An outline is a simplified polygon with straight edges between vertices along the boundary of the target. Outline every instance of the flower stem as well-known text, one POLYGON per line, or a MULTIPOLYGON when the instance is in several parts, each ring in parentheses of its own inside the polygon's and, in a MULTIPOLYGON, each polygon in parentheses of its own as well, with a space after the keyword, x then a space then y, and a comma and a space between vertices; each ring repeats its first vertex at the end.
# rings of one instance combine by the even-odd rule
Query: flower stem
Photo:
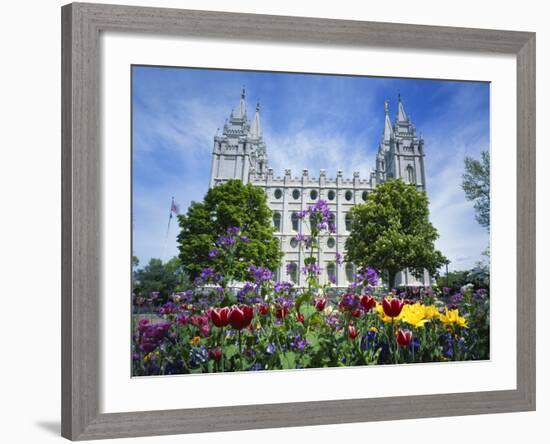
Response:
POLYGON ((243 353, 242 349, 241 330, 238 330, 238 340, 239 352, 239 356, 240 370, 243 371, 243 366, 242 353, 243 353))
POLYGON ((220 339, 220 343, 221 357, 220 361, 221 367, 221 371, 223 374, 224 370, 224 347, 225 337, 225 333, 223 328, 221 328, 220 331, 221 338, 220 339))

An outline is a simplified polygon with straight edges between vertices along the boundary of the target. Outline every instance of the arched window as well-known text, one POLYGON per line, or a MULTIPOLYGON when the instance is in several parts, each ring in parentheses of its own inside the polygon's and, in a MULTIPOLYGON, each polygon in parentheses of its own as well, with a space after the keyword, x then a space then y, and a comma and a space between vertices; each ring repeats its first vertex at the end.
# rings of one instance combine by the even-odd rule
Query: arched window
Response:
POLYGON ((317 200, 318 194, 319 193, 315 190, 311 190, 310 192, 310 196, 311 200, 317 200))
POLYGON ((316 224, 316 215, 312 213, 312 214, 309 215, 309 221, 310 229, 313 230, 313 228, 316 224))
POLYGON ((328 219, 329 224, 335 225, 335 214, 331 212, 328 219))
POLYGON ((363 191, 362 196, 363 201, 366 201, 368 197, 368 193, 367 191, 363 191))
POLYGON ((415 183, 414 170, 412 166, 410 165, 406 167, 407 177, 407 181, 410 183, 415 183))
POLYGON ((351 230, 351 217, 349 213, 346 213, 345 218, 345 227, 348 232, 351 230))
POLYGON ((334 190, 329 190, 328 193, 328 199, 332 201, 333 200, 334 200, 336 195, 334 190))
POLYGON ((293 236, 290 241, 290 245, 292 248, 296 248, 298 244, 298 242, 293 236))
POLYGON ((329 237, 327 241, 327 244, 328 248, 332 248, 331 249, 335 247, 335 239, 333 237, 329 237))
POLYGON ((326 269, 327 271, 327 279, 330 281, 334 281, 336 276, 336 268, 334 262, 329 262, 327 265, 326 269))
POLYGON ((351 201, 353 197, 353 195, 352 191, 349 190, 345 192, 345 198, 347 201, 351 201))
POLYGON ((300 195, 300 191, 298 189, 294 189, 292 193, 292 195, 295 200, 299 199, 300 195))
POLYGON ((299 232, 299 219, 297 213, 293 212, 295 213, 292 213, 291 218, 292 230, 297 232, 298 230, 299 232))
POLYGON ((274 193, 274 197, 277 199, 280 199, 282 196, 282 190, 280 189, 276 189, 274 193))
POLYGON ((352 263, 347 263, 345 267, 346 278, 349 283, 353 282, 354 267, 352 263))
POLYGON ((276 231, 279 232, 281 231, 281 215, 279 212, 275 212, 273 215, 273 224, 275 228, 276 231))
POLYGON ((296 262, 288 262, 286 267, 287 271, 287 273, 289 276, 290 281, 294 283, 297 283, 298 277, 298 266, 296 262))

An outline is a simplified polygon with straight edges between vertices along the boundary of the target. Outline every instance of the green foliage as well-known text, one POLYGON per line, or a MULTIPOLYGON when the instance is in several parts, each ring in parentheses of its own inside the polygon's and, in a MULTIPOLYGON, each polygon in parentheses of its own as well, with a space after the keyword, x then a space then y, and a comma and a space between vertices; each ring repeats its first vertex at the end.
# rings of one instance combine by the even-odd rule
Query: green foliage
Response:
POLYGON ((182 268, 181 263, 177 257, 174 257, 164 264, 160 259, 152 258, 146 266, 140 269, 135 270, 133 282, 133 290, 135 294, 147 297, 153 292, 160 292, 161 299, 165 299, 174 292, 184 290, 188 285, 188 279, 182 268))
POLYGON ((222 265, 217 263, 216 258, 210 258, 209 254, 218 238, 226 233, 227 228, 239 227, 241 231, 251 242, 238 244, 233 265, 233 277, 241 281, 247 279, 247 271, 250 264, 275 270, 280 264, 281 255, 278 242, 273 234, 272 213, 267 204, 266 196, 263 190, 250 184, 245 185, 239 180, 231 180, 208 190, 203 202, 192 202, 186 214, 178 217, 181 230, 178 239, 179 257, 185 270, 192 279, 196 278, 204 267, 212 267, 219 272, 222 265))
POLYGON ((463 175, 462 187, 468 200, 474 201, 474 208, 476 212, 476 220, 482 226, 489 229, 490 221, 490 156, 488 151, 483 151, 481 161, 467 156, 464 160, 465 164, 465 171, 463 175))
POLYGON ((434 243, 438 236, 437 231, 429 220, 428 198, 425 193, 417 190, 415 185, 405 183, 400 179, 392 179, 379 185, 369 194, 366 203, 354 206, 350 212, 351 220, 350 237, 346 240, 347 260, 363 267, 370 266, 387 273, 390 288, 394 287, 395 275, 402 269, 409 268, 415 275, 420 276, 425 268, 433 276, 445 262, 445 257, 435 248, 434 243))
POLYGON ((452 271, 447 274, 440 276, 436 279, 436 283, 439 288, 445 287, 457 290, 468 283, 468 275, 469 271, 452 271))
POLYGON ((489 272, 488 266, 481 264, 470 270, 449 272, 448 275, 442 275, 437 278, 436 283, 439 288, 447 287, 456 291, 460 290, 463 286, 470 284, 476 288, 489 289, 490 285, 489 272))

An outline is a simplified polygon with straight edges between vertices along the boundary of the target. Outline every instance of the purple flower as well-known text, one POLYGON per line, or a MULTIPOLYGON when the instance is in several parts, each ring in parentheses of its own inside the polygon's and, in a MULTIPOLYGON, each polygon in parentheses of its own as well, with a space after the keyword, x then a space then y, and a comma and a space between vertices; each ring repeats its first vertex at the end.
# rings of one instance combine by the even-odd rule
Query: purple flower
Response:
POLYGON ((191 290, 187 290, 183 292, 178 292, 173 295, 174 302, 189 303, 193 301, 193 291, 191 290))
POLYGON ((342 265, 343 263, 343 257, 341 253, 337 252, 336 255, 336 262, 338 265, 342 265))
POLYGON ((246 235, 245 237, 244 235, 240 237, 240 240, 244 243, 249 243, 250 241, 250 240, 246 235))
POLYGON ((222 246, 226 247, 234 245, 236 242, 235 238, 232 236, 220 236, 218 239, 218 244, 220 244, 222 246))
POLYGON ((309 274, 315 274, 319 275, 321 273, 321 269, 320 266, 314 263, 315 264, 311 264, 305 265, 302 269, 302 273, 306 275, 309 274))
POLYGON ((321 231, 322 230, 327 230, 328 228, 329 227, 327 222, 326 221, 322 221, 316 225, 317 229, 321 231))
POLYGON ((219 250, 215 248, 211 250, 208 255, 209 255, 210 258, 216 257, 219 253, 219 250))
POLYGON ((293 262, 289 262, 291 263, 287 263, 286 268, 287 274, 291 274, 295 272, 297 268, 297 264, 293 262))
POLYGON ((338 305, 339 305, 340 309, 345 310, 353 310, 360 307, 360 298, 355 295, 351 293, 346 293, 344 294, 343 294, 340 301, 338 305))
POLYGON ((153 351, 157 348, 159 344, 156 342, 150 342, 144 341, 139 344, 139 350, 145 353, 149 353, 153 351))
POLYGON ((377 286, 378 284, 379 277, 377 272, 374 268, 368 267, 367 270, 366 275, 368 284, 372 285, 373 286, 377 286))
POLYGON ((168 301, 159 308, 159 314, 162 315, 167 315, 176 312, 177 308, 174 302, 170 301, 168 301))
POLYGON ((457 304, 461 302, 464 298, 463 294, 461 293, 457 293, 451 296, 450 295, 449 301, 453 304, 457 304))
POLYGON ((334 285, 336 285, 337 282, 336 277, 335 275, 331 274, 328 278, 330 282, 334 285))
POLYGON ((207 282, 210 281, 217 282, 219 279, 219 275, 210 267, 205 267, 201 272, 200 277, 203 281, 207 282))
POLYGON ((479 289, 475 291, 473 296, 475 300, 485 299, 488 295, 488 293, 486 289, 479 289))
POLYGON ((274 291, 277 293, 285 293, 289 292, 292 288, 292 284, 289 282, 283 281, 279 281, 281 282, 276 282, 274 285, 274 291))
POLYGON ((271 355, 275 352, 275 348, 274 344, 271 343, 267 345, 266 349, 266 353, 271 355))
POLYGON ((248 293, 252 293, 255 291, 255 287, 253 283, 249 282, 245 282, 243 286, 239 291, 237 295, 237 298, 239 302, 243 302, 245 298, 250 294, 248 293))
POLYGON ((292 342, 292 346, 299 351, 303 351, 308 344, 307 340, 303 338, 300 336, 295 336, 292 342))
POLYGON ((261 284, 270 280, 274 277, 272 271, 264 267, 257 267, 253 265, 249 265, 249 271, 252 275, 255 283, 257 284, 261 284))

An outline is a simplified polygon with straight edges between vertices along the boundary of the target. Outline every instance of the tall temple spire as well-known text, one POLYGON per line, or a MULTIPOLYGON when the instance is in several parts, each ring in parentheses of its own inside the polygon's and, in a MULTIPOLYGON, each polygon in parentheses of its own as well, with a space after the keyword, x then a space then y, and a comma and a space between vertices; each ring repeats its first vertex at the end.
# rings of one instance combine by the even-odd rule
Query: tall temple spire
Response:
POLYGON ((385 100, 384 104, 385 116, 383 139, 385 141, 389 141, 391 137, 393 132, 391 122, 389 116, 389 104, 388 100, 385 100))
POLYGON ((258 101, 256 108, 256 110, 254 118, 251 125, 250 134, 252 138, 256 139, 261 138, 262 134, 261 132, 260 117, 260 104, 258 101))
POLYGON ((244 86, 243 86, 240 99, 238 106, 234 109, 232 113, 232 117, 238 119, 244 119, 246 115, 246 103, 245 99, 246 95, 244 86))
POLYGON ((408 120, 403 105, 400 94, 398 94, 398 101, 397 120, 399 122, 405 122, 408 120))

